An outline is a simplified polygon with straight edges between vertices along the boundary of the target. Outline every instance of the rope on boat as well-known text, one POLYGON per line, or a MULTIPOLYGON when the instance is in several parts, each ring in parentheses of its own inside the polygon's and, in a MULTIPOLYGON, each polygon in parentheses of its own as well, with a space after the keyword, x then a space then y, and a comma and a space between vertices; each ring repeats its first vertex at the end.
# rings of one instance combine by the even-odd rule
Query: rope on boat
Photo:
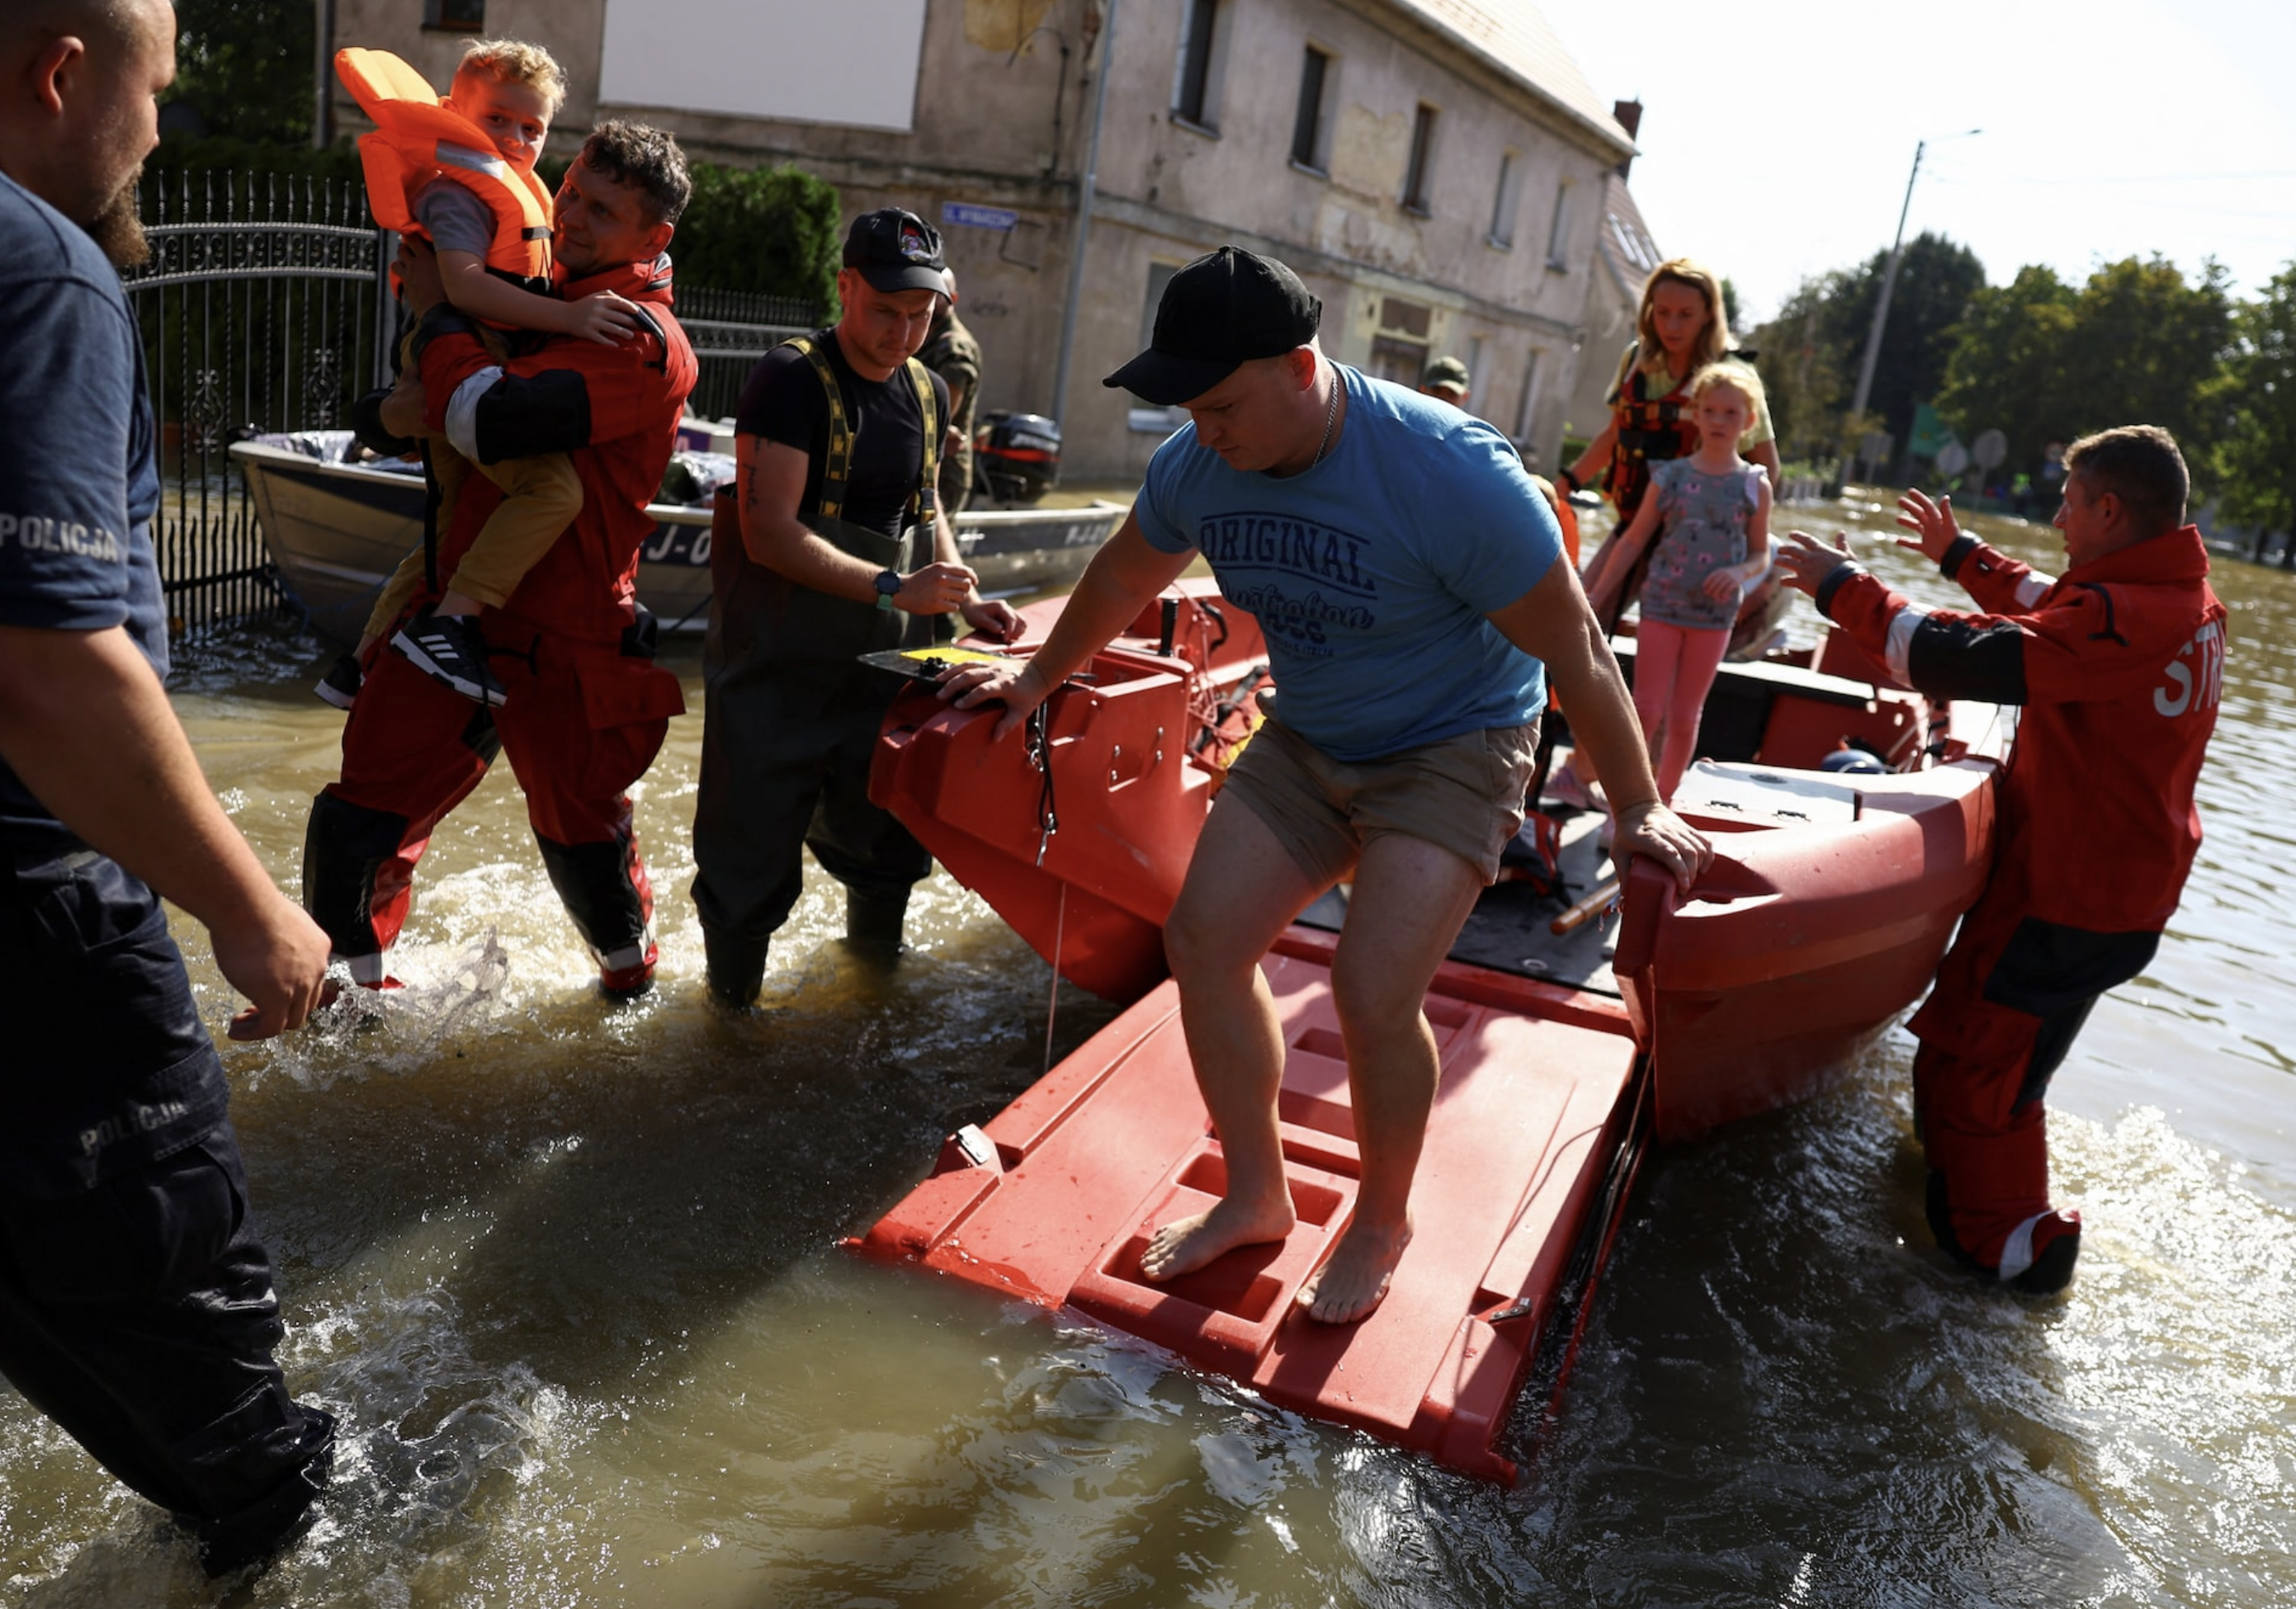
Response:
POLYGON ((1038 705, 1027 719, 1026 758, 1040 772, 1042 781, 1037 813, 1041 840, 1035 865, 1041 870, 1051 837, 1058 832, 1053 774, 1049 764, 1048 700, 1038 705))
MULTIPOLYGON (((1058 830, 1054 780, 1050 764, 1047 699, 1030 713, 1027 722, 1026 751, 1028 761, 1040 771, 1042 781, 1037 813, 1040 838, 1036 865, 1041 869, 1051 838, 1058 830)), ((1064 934, 1067 880, 1058 878, 1059 889, 1054 942, 1052 953, 1043 1072, 1048 1075, 1052 1064, 1064 934)))

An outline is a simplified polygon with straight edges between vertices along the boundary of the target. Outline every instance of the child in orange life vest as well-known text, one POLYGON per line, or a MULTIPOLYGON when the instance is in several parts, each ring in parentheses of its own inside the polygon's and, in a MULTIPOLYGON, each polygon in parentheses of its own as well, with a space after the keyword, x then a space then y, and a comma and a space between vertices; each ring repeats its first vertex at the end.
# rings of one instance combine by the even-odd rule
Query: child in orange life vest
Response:
POLYGON ((1693 755, 1705 698, 1714 681, 1743 596, 1770 568, 1770 487, 1765 470, 1739 457, 1738 443, 1760 410, 1763 391, 1759 377, 1745 364, 1725 361, 1708 365, 1691 381, 1690 398, 1701 440, 1693 454, 1652 463, 1650 488, 1623 535, 1612 573, 1622 576, 1656 538, 1647 576, 1643 584, 1633 691, 1646 741, 1653 749, 1660 797, 1670 800, 1693 755))
MULTIPOLYGON (((391 639, 391 646, 431 675, 472 698, 498 706, 504 694, 489 668, 477 617, 484 607, 504 605, 530 567, 578 515, 584 501, 580 482, 567 455, 554 453, 472 466, 444 442, 433 442, 431 464, 441 486, 442 527, 455 492, 472 467, 496 483, 505 494, 460 562, 436 607, 419 609, 391 639)), ((447 298, 457 308, 495 327, 570 335, 609 344, 627 338, 640 327, 637 308, 609 291, 569 303, 533 287, 547 285, 548 240, 525 242, 526 260, 506 259, 499 241, 514 209, 490 202, 485 192, 486 170, 442 141, 432 148, 442 160, 410 175, 408 212, 436 249, 447 298)), ((522 184, 542 195, 530 176, 564 92, 563 72, 545 50, 517 40, 479 40, 467 45, 442 107, 477 127, 512 172, 490 176, 497 191, 522 184)), ((375 639, 392 629, 424 574, 422 553, 403 563, 372 613, 358 657, 363 664, 375 639)))

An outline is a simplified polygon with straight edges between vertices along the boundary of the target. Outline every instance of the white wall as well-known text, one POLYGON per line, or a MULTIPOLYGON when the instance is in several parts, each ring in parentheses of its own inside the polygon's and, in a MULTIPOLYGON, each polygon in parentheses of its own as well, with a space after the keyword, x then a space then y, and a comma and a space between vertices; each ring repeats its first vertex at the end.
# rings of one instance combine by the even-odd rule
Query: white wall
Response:
POLYGON ((600 86, 601 102, 909 131, 913 127, 927 0, 607 0, 600 86))

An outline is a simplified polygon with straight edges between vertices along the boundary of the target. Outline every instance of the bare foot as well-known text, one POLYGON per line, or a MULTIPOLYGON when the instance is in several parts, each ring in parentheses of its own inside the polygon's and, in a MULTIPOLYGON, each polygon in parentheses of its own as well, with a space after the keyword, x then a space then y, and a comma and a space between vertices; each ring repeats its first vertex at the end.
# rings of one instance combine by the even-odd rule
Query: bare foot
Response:
POLYGON ((1355 1322, 1374 1311, 1386 1294, 1393 1273, 1413 1235, 1408 1218, 1393 1231, 1375 1230, 1361 1223, 1350 1223, 1321 1268, 1301 1285, 1294 1301, 1308 1317, 1322 1322, 1338 1324, 1355 1322))
POLYGON ((1156 1230, 1139 1259, 1142 1276, 1152 1282, 1167 1280, 1201 1269, 1238 1246, 1284 1239, 1297 1220, 1287 1197, 1274 1207, 1261 1208, 1225 1197, 1207 1212, 1175 1221, 1156 1230))

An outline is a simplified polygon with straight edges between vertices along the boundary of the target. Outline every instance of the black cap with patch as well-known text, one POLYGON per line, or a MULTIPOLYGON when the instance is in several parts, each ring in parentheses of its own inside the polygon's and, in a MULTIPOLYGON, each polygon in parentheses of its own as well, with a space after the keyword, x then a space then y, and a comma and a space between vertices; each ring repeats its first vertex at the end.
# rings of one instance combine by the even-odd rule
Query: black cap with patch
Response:
POLYGON ((842 255, 842 265, 857 269, 873 288, 886 294, 922 289, 947 295, 941 240, 936 229, 911 212, 890 207, 859 216, 850 225, 842 255))
POLYGON ((1103 380, 1105 387, 1127 388, 1151 404, 1180 404, 1211 389, 1247 361, 1281 355, 1312 341, 1319 327, 1321 303, 1282 262, 1233 247, 1224 247, 1185 265, 1173 275, 1160 300, 1150 347, 1103 380))

